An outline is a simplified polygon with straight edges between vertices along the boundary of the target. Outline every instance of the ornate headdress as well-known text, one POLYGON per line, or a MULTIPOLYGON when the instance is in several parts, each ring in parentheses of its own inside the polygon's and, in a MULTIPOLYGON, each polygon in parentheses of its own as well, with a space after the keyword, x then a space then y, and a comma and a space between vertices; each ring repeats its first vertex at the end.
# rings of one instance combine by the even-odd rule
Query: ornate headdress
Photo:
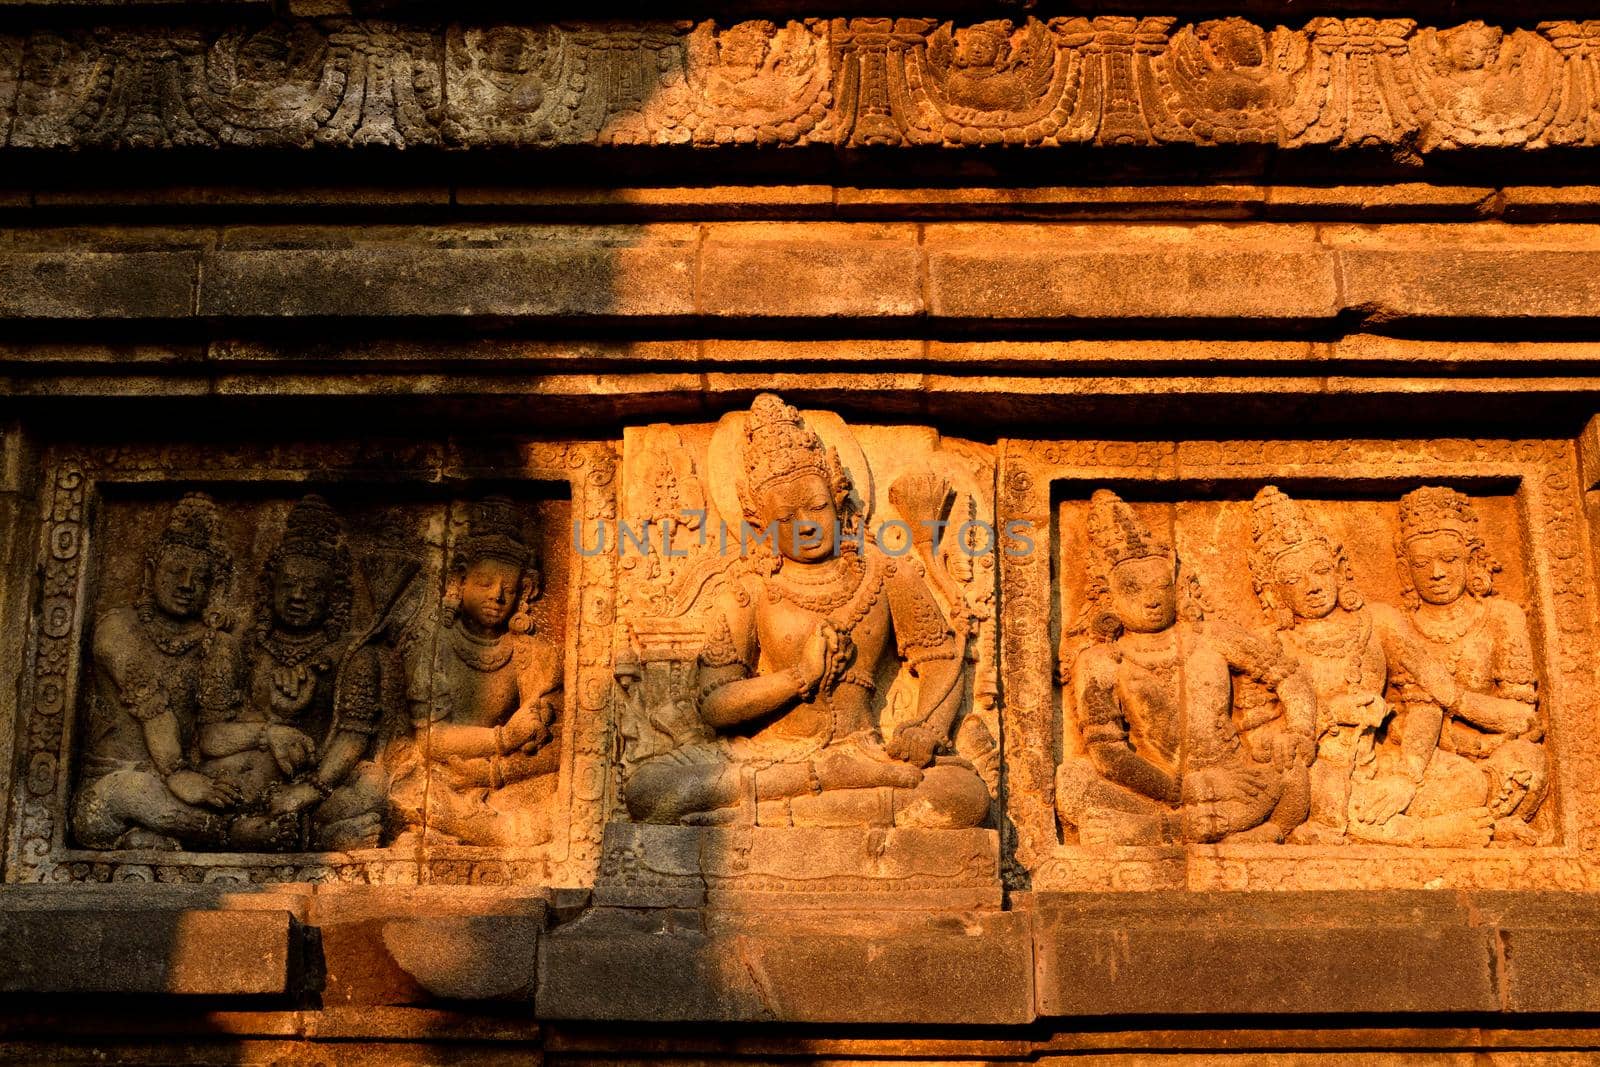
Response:
POLYGON ((351 556, 338 516, 324 498, 316 494, 309 494, 293 505, 286 520, 283 535, 263 565, 258 586, 255 629, 258 638, 263 638, 271 631, 273 622, 271 607, 274 585, 278 571, 284 561, 290 557, 314 560, 327 566, 330 571, 327 610, 323 627, 328 640, 336 640, 348 627, 353 597, 351 556))
POLYGON ((1415 490, 1402 496, 1399 503, 1400 542, 1405 542, 1417 537, 1440 532, 1454 533, 1467 543, 1480 542, 1478 517, 1466 495, 1447 487, 1427 486, 1415 490))
POLYGON ((489 559, 504 561, 526 569, 532 561, 532 553, 524 537, 520 518, 512 501, 502 496, 490 496, 471 507, 468 519, 468 533, 459 546, 458 559, 461 565, 469 565, 475 561, 489 559))
POLYGON ((770 484, 807 474, 816 474, 832 490, 836 506, 842 509, 851 489, 848 476, 844 473, 835 449, 826 446, 817 433, 806 425, 797 410, 771 393, 756 396, 744 425, 741 461, 742 476, 735 487, 748 519, 759 519, 758 497, 761 490, 770 484))
POLYGON ((231 583, 234 567, 234 557, 223 536, 220 518, 214 501, 205 493, 193 492, 185 495, 172 510, 167 525, 152 544, 146 556, 146 570, 138 603, 141 614, 148 614, 153 595, 150 585, 156 563, 166 549, 180 547, 200 552, 207 556, 212 566, 212 582, 205 614, 207 624, 216 630, 226 628, 232 624, 222 613, 212 610, 211 605, 219 603, 231 583))
POLYGON ((1252 545, 1249 562, 1254 588, 1263 605, 1282 629, 1292 625, 1293 621, 1270 590, 1276 580, 1276 563, 1287 553, 1302 546, 1318 544, 1327 550, 1339 571, 1339 604, 1350 611, 1361 607, 1361 601, 1354 588, 1342 545, 1330 537, 1323 527, 1308 517, 1299 503, 1274 486, 1264 486, 1255 496, 1252 505, 1252 545))
POLYGON ((1399 527, 1396 539, 1396 550, 1404 593, 1408 601, 1415 601, 1416 595, 1410 577, 1410 568, 1405 545, 1415 538, 1438 533, 1452 533, 1461 539, 1469 553, 1468 590, 1477 596, 1486 596, 1492 593, 1492 575, 1501 568, 1489 554, 1480 532, 1480 520, 1468 496, 1449 487, 1425 486, 1404 495, 1399 502, 1399 527))
POLYGON ((1092 494, 1087 521, 1088 537, 1100 561, 1102 571, 1107 574, 1115 565, 1132 560, 1154 557, 1174 558, 1173 549, 1159 540, 1139 518, 1130 506, 1111 490, 1101 489, 1092 494))

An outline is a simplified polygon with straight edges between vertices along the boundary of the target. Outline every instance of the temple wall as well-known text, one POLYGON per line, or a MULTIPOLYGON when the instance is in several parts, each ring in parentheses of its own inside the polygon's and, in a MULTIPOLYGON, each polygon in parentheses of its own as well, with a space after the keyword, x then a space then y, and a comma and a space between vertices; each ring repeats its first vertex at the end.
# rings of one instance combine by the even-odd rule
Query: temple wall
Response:
POLYGON ((1600 555, 1600 22, 1572 3, 1215 6, 787 3, 548 11, 309 0, 142 4, 24 0, 0 6, 0 677, 0 931, 0 1055, 25 1062, 1008 1062, 1338 1058, 1520 1064, 1587 1059, 1600 1029, 1600 734, 1596 728, 1600 555))

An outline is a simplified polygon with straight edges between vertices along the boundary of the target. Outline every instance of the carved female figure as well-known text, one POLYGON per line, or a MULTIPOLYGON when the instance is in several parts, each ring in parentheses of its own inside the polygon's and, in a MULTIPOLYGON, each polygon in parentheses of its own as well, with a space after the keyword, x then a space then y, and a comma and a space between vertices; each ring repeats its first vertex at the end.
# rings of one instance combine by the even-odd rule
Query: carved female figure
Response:
POLYGON ((1090 501, 1091 585, 1078 633, 1092 641, 1062 665, 1086 754, 1064 761, 1056 774, 1056 804, 1063 823, 1076 827, 1081 842, 1099 844, 1156 844, 1175 841, 1280 840, 1306 817, 1305 755, 1314 711, 1308 686, 1296 673, 1271 662, 1270 650, 1234 628, 1179 619, 1176 553, 1154 536, 1127 504, 1108 490, 1098 490, 1090 501), (1233 673, 1249 672, 1272 685, 1292 713, 1284 742, 1259 763, 1244 752, 1233 718, 1233 673))
POLYGON ((638 821, 833 826, 895 825, 940 828, 975 827, 986 819, 990 794, 967 762, 947 753, 951 728, 963 695, 961 651, 917 563, 908 558, 893 560, 872 544, 849 537, 859 529, 848 477, 835 454, 780 398, 766 393, 756 399, 744 427, 737 490, 746 521, 769 537, 763 552, 736 564, 711 618, 709 634, 698 662, 699 716, 719 737, 657 755, 634 768, 625 787, 628 807, 638 821), (908 666, 920 681, 917 709, 885 746, 872 707, 882 668, 908 666))
POLYGON ((304 845, 328 849, 377 845, 383 792, 371 763, 362 764, 379 717, 379 662, 371 648, 350 649, 348 632, 353 597, 351 557, 335 513, 321 497, 311 495, 298 502, 289 514, 283 535, 263 566, 258 589, 255 626, 246 647, 248 676, 243 704, 226 715, 203 714, 199 740, 205 772, 236 786, 244 806, 255 810, 269 805, 274 815, 310 814, 304 845))
MULTIPOLYGON (((1547 792, 1548 778, 1538 707, 1538 679, 1526 616, 1519 606, 1495 597, 1493 575, 1498 568, 1482 540, 1478 515, 1465 495, 1445 487, 1424 487, 1407 494, 1400 503, 1397 555, 1414 626, 1431 653, 1445 665, 1463 691, 1458 707, 1444 723, 1439 748, 1477 762, 1490 778, 1489 808, 1497 819, 1495 839, 1528 840, 1527 822, 1534 817, 1547 792)), ((1416 682, 1405 676, 1399 680, 1399 700, 1409 705, 1417 696, 1416 682)))
POLYGON ((530 605, 539 592, 540 573, 513 503, 493 496, 474 507, 453 564, 444 612, 429 658, 413 666, 410 700, 418 735, 413 756, 398 775, 392 798, 412 834, 422 829, 425 815, 429 838, 476 845, 535 845, 549 838, 550 801, 554 793, 560 753, 557 723, 561 705, 562 651, 531 630, 530 605))
MULTIPOLYGON (((289 843, 292 827, 281 820, 235 813, 243 797, 235 785, 197 770, 196 725, 200 716, 227 716, 240 700, 241 659, 222 604, 233 573, 233 554, 222 539, 214 502, 203 494, 189 494, 173 510, 169 522, 146 554, 139 597, 134 606, 111 610, 96 621, 92 637, 93 673, 72 824, 80 843, 90 848, 264 848, 289 843)), ((260 741, 286 760, 296 754, 292 737, 274 734, 260 741)))
POLYGON ((1460 691, 1445 669, 1421 651, 1393 609, 1366 606, 1356 589, 1341 547, 1303 514, 1299 505, 1271 485, 1258 492, 1253 503, 1251 573, 1264 608, 1277 624, 1286 650, 1308 668, 1317 692, 1318 713, 1309 820, 1295 836, 1295 841, 1322 842, 1354 841, 1461 846, 1486 843, 1490 829, 1484 776, 1464 760, 1437 749, 1444 708, 1455 705, 1460 691), (1397 717, 1384 696, 1392 671, 1403 668, 1418 680, 1419 701, 1397 717))

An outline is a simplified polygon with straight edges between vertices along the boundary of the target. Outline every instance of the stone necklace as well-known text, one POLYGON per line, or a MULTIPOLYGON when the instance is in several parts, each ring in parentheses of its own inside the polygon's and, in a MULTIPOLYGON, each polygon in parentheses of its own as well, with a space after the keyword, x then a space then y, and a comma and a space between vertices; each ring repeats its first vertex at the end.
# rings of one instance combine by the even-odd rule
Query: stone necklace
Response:
POLYGON ((858 555, 839 557, 840 565, 818 578, 800 577, 781 568, 768 578, 769 595, 773 600, 781 599, 819 615, 827 615, 848 603, 861 587, 867 575, 867 567, 858 555), (812 592, 797 586, 809 586, 812 592))
POLYGON ((507 635, 503 634, 491 639, 484 639, 468 633, 463 627, 453 627, 451 646, 458 659, 471 669, 481 673, 494 673, 504 668, 511 660, 513 653, 512 642, 506 640, 507 635))
POLYGON ((154 611, 147 608, 139 610, 138 616, 146 635, 160 652, 168 656, 176 657, 185 655, 199 645, 206 637, 208 630, 202 623, 190 624, 192 628, 178 629, 179 624, 174 624, 156 615, 154 611))
POLYGON ((1359 685, 1362 676, 1363 654, 1371 634, 1371 621, 1363 612, 1357 615, 1357 624, 1332 628, 1332 635, 1313 634, 1301 629, 1297 634, 1299 642, 1307 654, 1313 657, 1341 662, 1344 667, 1344 682, 1351 687, 1359 685))
MULTIPOLYGON (((261 645, 273 661, 284 667, 296 667, 311 661, 331 644, 325 633, 315 632, 299 638, 285 636, 274 630, 269 630, 261 639, 261 645)), ((330 665, 324 662, 313 665, 320 670, 325 670, 330 665)))

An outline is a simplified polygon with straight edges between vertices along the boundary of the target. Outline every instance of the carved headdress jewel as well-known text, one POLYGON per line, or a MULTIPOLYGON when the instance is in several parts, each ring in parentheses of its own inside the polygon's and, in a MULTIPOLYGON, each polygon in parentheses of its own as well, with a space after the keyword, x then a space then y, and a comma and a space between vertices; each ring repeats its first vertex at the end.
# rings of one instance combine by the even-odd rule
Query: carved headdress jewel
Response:
POLYGON ((471 507, 468 518, 468 533, 461 543, 459 554, 463 564, 489 559, 500 560, 525 569, 531 561, 532 555, 522 532, 522 525, 515 506, 509 498, 490 495, 471 507))
POLYGON ((1284 606, 1280 605, 1272 587, 1277 578, 1276 565, 1283 556, 1297 548, 1313 544, 1323 546, 1334 561, 1339 580, 1338 602, 1345 610, 1358 610, 1362 605, 1342 545, 1333 539, 1324 528, 1306 515, 1302 506, 1275 486, 1265 486, 1255 496, 1252 506, 1252 546, 1249 561, 1254 587, 1263 605, 1283 629, 1293 624, 1293 617, 1284 606))
POLYGON ((761 490, 770 484, 807 474, 816 474, 830 487, 838 504, 849 491, 848 479, 843 473, 836 451, 825 445, 817 433, 806 425, 797 410, 772 393, 757 395, 745 422, 741 463, 742 477, 737 487, 741 503, 751 519, 758 516, 757 499, 761 490))
POLYGON ((205 493, 193 492, 185 495, 173 509, 167 525, 157 540, 157 548, 182 546, 208 554, 216 561, 231 556, 221 536, 221 523, 214 501, 205 493))
POLYGON ((1087 521, 1088 536, 1106 574, 1119 563, 1151 557, 1173 558, 1174 554, 1171 547, 1157 539, 1153 532, 1141 521, 1131 507, 1111 490, 1101 489, 1092 494, 1087 521))
POLYGON ((1403 543, 1428 534, 1444 532, 1454 533, 1469 545, 1480 542, 1478 518, 1466 495, 1447 487, 1430 486, 1419 488, 1401 497, 1399 508, 1400 539, 1403 543))
POLYGON ((348 565, 348 553, 343 543, 342 531, 336 514, 324 498, 316 494, 310 494, 295 503, 287 518, 280 546, 281 555, 313 559, 341 567, 348 565))

